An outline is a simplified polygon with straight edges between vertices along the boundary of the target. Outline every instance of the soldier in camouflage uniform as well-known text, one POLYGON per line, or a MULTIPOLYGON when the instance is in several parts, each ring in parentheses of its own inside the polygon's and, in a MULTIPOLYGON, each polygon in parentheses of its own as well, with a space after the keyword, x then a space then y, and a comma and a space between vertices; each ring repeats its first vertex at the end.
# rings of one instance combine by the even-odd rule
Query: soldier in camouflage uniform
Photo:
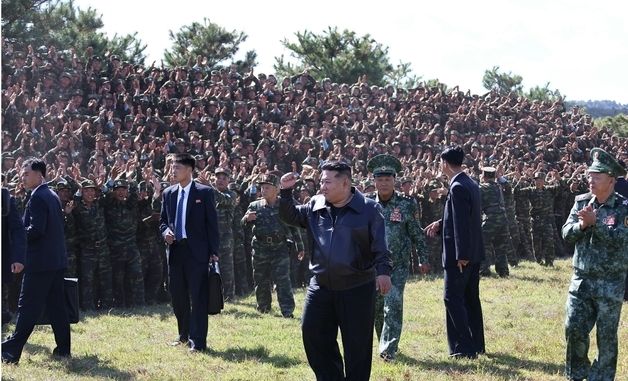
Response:
POLYGON ((235 294, 239 296, 243 296, 249 293, 250 289, 247 278, 247 267, 245 245, 245 239, 244 230, 241 224, 241 220, 244 215, 244 209, 241 203, 238 186, 236 183, 229 183, 229 191, 233 192, 236 196, 234 214, 232 223, 233 239, 233 252, 234 272, 235 294))
POLYGON ((152 184, 142 181, 139 185, 140 196, 138 202, 138 217, 137 242, 141 259, 142 270, 144 281, 144 294, 146 304, 154 304, 157 300, 157 296, 163 285, 164 245, 159 232, 159 224, 161 205, 161 199, 159 190, 154 191, 155 185, 160 188, 160 184, 155 178, 152 184))
POLYGON ((525 195, 529 199, 531 208, 530 210, 532 229, 532 238, 534 249, 534 255, 537 263, 548 266, 553 266, 554 256, 554 242, 555 234, 553 204, 555 194, 559 189, 558 185, 545 186, 545 178, 546 174, 543 172, 538 172, 534 174, 535 186, 521 189, 515 187, 515 191, 525 195))
POLYGON ((140 255, 137 245, 138 205, 138 197, 136 189, 129 191, 129 184, 127 180, 120 179, 113 181, 112 190, 105 195, 104 200, 105 219, 108 227, 107 232, 109 248, 111 259, 114 300, 117 307, 130 307, 136 305, 141 305, 145 304, 143 275, 140 255))
POLYGON ((279 218, 278 213, 279 204, 278 195, 278 180, 277 176, 270 174, 261 177, 258 181, 258 186, 261 190, 262 199, 252 202, 242 220, 243 225, 252 224, 253 267, 257 308, 261 312, 266 313, 270 311, 271 305, 271 294, 273 280, 276 285, 277 297, 281 312, 284 317, 293 317, 295 305, 290 280, 290 262, 288 245, 296 243, 298 252, 303 254, 303 245, 300 234, 297 229, 284 224, 279 218))
POLYGON ((512 185, 503 175, 498 180, 502 190, 508 223, 507 225, 512 244, 508 246, 510 250, 507 254, 508 261, 511 266, 518 266, 519 258, 517 254, 517 249, 520 244, 520 239, 519 228, 516 217, 512 185))
POLYGON ((405 285, 409 272, 410 258, 413 245, 417 247, 421 273, 426 274, 430 268, 427 258, 427 250, 423 233, 420 223, 418 206, 415 200, 394 190, 395 175, 403 169, 398 159, 390 155, 383 154, 373 157, 367 164, 368 170, 373 173, 377 191, 366 195, 367 198, 373 199, 382 206, 382 213, 385 221, 387 245, 392 255, 393 265, 391 276, 392 288, 384 297, 380 294, 376 295, 375 314, 375 329, 379 339, 379 355, 386 361, 394 360, 397 352, 402 329, 403 317, 403 297, 405 285))
POLYGON ((64 180, 56 182, 56 191, 62 204, 64 215, 64 235, 68 260, 68 266, 65 272, 64 277, 78 278, 78 253, 79 249, 78 244, 78 238, 75 218, 72 212, 75 206, 73 199, 73 192, 71 184, 64 180))
POLYGON ((217 168, 215 171, 216 178, 215 185, 215 193, 216 208, 218 219, 218 228, 220 235, 220 246, 219 250, 220 264, 220 270, 222 278, 223 294, 225 300, 233 300, 235 293, 234 268, 233 247, 233 221, 237 199, 237 195, 228 189, 230 174, 229 169, 223 168, 217 168))
POLYGON ((618 332, 628 261, 628 200, 614 191, 616 178, 623 175, 625 171, 611 155, 600 149, 596 148, 591 151, 593 162, 589 169, 589 193, 577 196, 569 217, 562 228, 562 234, 566 241, 575 243, 575 253, 573 259, 574 273, 572 277, 567 300, 565 329, 566 339, 566 376, 571 380, 605 381, 615 379, 618 351, 618 332), (597 341, 598 355, 591 365, 588 357, 589 335, 595 325, 597 329, 597 341))
MULTIPOLYGON (((421 199, 421 220, 422 226, 426 226, 435 221, 442 219, 444 207, 444 197, 438 192, 443 188, 441 182, 432 179, 426 187, 422 198, 421 199)), ((442 241, 441 237, 436 237, 432 238, 426 237, 426 241, 428 253, 428 262, 430 265, 432 272, 442 272, 442 241)))
POLYGON ((90 180, 86 180, 81 183, 81 197, 75 200, 76 206, 73 211, 78 237, 80 252, 78 257, 80 301, 81 308, 85 310, 92 310, 98 307, 105 309, 113 306, 112 275, 111 260, 107 243, 107 228, 103 206, 96 196, 97 192, 95 183, 90 180))
POLYGON ((492 167, 483 167, 480 186, 482 213, 482 231, 486 258, 482 263, 480 273, 485 276, 490 275, 490 266, 494 263, 496 273, 501 277, 508 277, 509 271, 507 253, 512 252, 511 239, 507 228, 508 224, 502 191, 500 185, 496 182, 495 177, 496 170, 492 167))
MULTIPOLYGON (((519 245, 515 249, 517 258, 529 260, 534 260, 532 245, 530 215, 530 203, 528 198, 525 193, 518 192, 513 187, 513 196, 515 212, 515 216, 517 221, 519 241, 519 245)), ((525 180, 523 180, 518 183, 519 188, 525 188, 525 180)))

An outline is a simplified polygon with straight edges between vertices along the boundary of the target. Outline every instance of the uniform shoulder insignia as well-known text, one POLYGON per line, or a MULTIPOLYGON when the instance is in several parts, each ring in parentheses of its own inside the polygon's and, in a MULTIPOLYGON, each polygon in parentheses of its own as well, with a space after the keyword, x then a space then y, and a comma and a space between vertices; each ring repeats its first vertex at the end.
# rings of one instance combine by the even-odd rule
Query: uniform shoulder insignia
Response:
POLYGON ((592 193, 589 192, 589 193, 582 194, 575 197, 575 201, 585 201, 589 200, 593 197, 592 193))

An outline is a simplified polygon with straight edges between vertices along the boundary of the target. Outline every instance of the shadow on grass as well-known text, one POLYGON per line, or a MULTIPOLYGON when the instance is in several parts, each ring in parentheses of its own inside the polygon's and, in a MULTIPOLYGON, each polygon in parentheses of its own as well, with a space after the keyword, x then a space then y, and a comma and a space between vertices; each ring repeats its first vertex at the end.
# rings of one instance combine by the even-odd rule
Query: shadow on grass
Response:
POLYGON ((481 367, 492 373, 508 379, 519 374, 522 369, 553 375, 560 373, 563 369, 562 365, 554 363, 525 359, 513 356, 505 353, 497 352, 480 356, 479 360, 432 359, 425 360, 412 358, 401 353, 397 355, 397 361, 400 363, 435 371, 448 371, 464 373, 474 373, 478 368, 478 360, 480 363, 481 367))
POLYGON ((44 345, 26 343, 25 348, 25 352, 32 354, 47 354, 52 359, 63 362, 64 366, 69 374, 96 377, 100 378, 123 379, 127 380, 133 378, 134 374, 119 369, 112 365, 110 361, 101 359, 94 355, 77 356, 73 355, 69 360, 61 360, 52 356, 52 349, 44 345))
POLYGON ((269 363, 278 368, 288 368, 294 366, 300 365, 301 361, 297 358, 280 355, 272 355, 266 347, 260 345, 253 348, 233 347, 220 352, 210 348, 205 354, 222 358, 225 361, 235 362, 252 361, 258 361, 262 363, 269 363))
POLYGON ((68 372, 74 375, 79 375, 103 378, 119 379, 124 380, 132 379, 136 376, 133 373, 124 371, 117 368, 108 360, 102 360, 96 355, 86 355, 84 356, 74 357, 69 361, 67 363, 66 368, 68 372))

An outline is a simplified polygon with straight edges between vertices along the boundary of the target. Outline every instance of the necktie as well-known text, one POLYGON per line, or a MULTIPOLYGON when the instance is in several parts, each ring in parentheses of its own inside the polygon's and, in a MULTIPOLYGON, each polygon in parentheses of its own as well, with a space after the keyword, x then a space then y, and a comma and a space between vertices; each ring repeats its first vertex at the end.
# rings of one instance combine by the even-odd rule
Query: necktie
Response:
POLYGON ((183 212, 183 205, 185 196, 185 192, 182 188, 181 190, 181 194, 177 207, 175 225, 175 240, 179 240, 183 239, 183 219, 184 217, 182 216, 183 212))

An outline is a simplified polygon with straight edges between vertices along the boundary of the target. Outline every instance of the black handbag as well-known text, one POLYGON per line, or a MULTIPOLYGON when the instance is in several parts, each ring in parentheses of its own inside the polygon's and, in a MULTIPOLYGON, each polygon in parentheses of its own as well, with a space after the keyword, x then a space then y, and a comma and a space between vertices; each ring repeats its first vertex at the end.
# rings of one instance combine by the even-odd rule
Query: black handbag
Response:
POLYGON ((219 271, 219 267, 217 262, 212 261, 209 266, 208 273, 209 296, 208 301, 208 314, 211 315, 219 314, 224 307, 223 292, 222 281, 221 276, 219 271))
MULTIPOLYGON (((65 304, 68 314, 69 324, 75 324, 79 322, 79 303, 78 280, 77 278, 64 278, 64 284, 65 304)), ((39 325, 49 325, 50 321, 47 307, 45 308, 37 323, 39 325)))

